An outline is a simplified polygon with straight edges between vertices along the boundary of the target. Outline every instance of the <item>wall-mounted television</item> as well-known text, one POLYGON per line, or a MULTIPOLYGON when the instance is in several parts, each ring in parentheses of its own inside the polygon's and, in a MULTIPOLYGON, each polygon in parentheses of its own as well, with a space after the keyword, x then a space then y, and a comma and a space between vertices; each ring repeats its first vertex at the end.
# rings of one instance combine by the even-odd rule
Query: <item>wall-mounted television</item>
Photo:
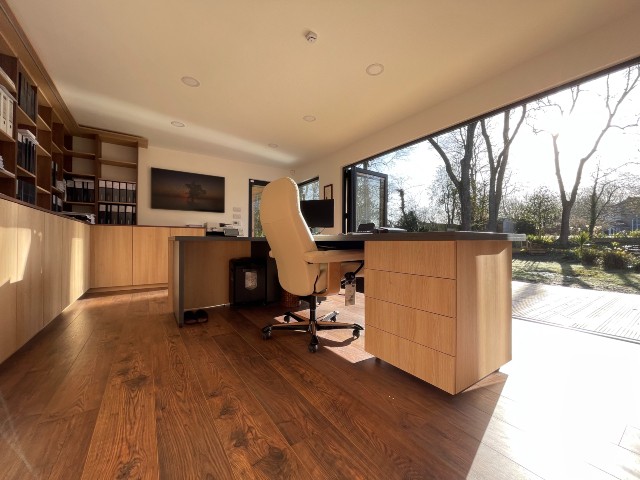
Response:
POLYGON ((151 208, 158 209, 218 212, 223 213, 225 209, 225 178, 221 177, 185 172, 155 168, 151 168, 151 208))
POLYGON ((326 199, 324 200, 306 200, 300 201, 300 209, 303 217, 309 228, 317 228, 334 227, 334 199, 326 199))

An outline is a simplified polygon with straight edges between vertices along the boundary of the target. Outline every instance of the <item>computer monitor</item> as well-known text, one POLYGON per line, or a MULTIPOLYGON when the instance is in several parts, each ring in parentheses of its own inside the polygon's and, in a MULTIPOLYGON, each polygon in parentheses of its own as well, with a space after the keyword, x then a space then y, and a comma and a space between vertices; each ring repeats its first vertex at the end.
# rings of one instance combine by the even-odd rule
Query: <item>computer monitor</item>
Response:
POLYGON ((300 210, 309 228, 317 228, 334 227, 334 199, 328 199, 326 200, 306 200, 300 201, 300 210))

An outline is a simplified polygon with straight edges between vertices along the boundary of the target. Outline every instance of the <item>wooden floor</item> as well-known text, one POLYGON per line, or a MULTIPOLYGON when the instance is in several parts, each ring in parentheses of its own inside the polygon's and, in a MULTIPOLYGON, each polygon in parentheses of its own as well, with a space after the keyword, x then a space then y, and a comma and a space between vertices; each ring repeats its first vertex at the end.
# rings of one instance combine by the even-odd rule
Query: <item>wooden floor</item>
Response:
MULTIPOLYGON (((0 479, 89 479, 116 478, 209 479, 297 478, 394 479, 398 478, 571 479, 640 478, 640 345, 529 322, 514 321, 514 361, 465 392, 451 396, 364 353, 362 338, 352 341, 349 330, 325 334, 318 354, 308 354, 306 334, 280 332, 263 342, 258 329, 282 308, 211 309, 209 323, 178 329, 167 309, 166 290, 85 297, 74 304, 20 351, 0 366, 0 479)), ((342 319, 362 317, 362 305, 343 309, 342 319)))

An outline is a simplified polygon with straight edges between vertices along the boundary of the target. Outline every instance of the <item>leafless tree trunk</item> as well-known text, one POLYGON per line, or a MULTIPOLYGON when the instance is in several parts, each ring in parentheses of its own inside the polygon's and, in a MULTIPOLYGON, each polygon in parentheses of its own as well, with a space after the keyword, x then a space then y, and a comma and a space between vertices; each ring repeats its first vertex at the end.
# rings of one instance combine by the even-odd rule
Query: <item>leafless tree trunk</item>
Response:
MULTIPOLYGON (((573 186, 569 192, 565 187, 560 168, 560 153, 558 145, 559 134, 555 133, 551 134, 554 156, 555 174, 557 179, 562 205, 561 227, 559 241, 560 245, 567 246, 570 230, 570 220, 571 212, 576 200, 585 164, 596 152, 601 141, 607 131, 613 127, 618 128, 625 128, 629 126, 619 126, 612 124, 620 107, 631 91, 635 89, 640 79, 640 66, 629 67, 626 73, 626 82, 619 97, 615 98, 611 91, 610 81, 611 75, 607 75, 606 86, 606 101, 607 119, 588 152, 580 159, 573 186)), ((572 101, 570 107, 569 114, 575 109, 581 92, 579 85, 571 88, 572 101)), ((557 104, 547 104, 558 108, 562 113, 562 107, 557 104)))
POLYGON ((490 171, 490 180, 488 197, 488 215, 487 230, 495 232, 497 228, 498 217, 503 194, 503 189, 504 177, 509 158, 511 146, 525 119, 527 110, 527 106, 523 104, 520 117, 513 131, 510 131, 510 125, 512 110, 508 109, 504 111, 503 116, 502 143, 502 149, 496 156, 493 147, 491 139, 487 130, 487 119, 482 119, 480 122, 482 134, 485 140, 490 171))
POLYGON ((473 158, 475 139, 475 131, 479 121, 474 121, 461 128, 463 136, 461 148, 461 151, 456 153, 462 153, 460 160, 460 178, 457 177, 452 166, 452 160, 436 140, 432 138, 428 138, 429 142, 444 161, 446 171, 457 190, 460 199, 461 219, 461 230, 470 230, 472 223, 471 181, 470 175, 471 167, 471 162, 473 158))

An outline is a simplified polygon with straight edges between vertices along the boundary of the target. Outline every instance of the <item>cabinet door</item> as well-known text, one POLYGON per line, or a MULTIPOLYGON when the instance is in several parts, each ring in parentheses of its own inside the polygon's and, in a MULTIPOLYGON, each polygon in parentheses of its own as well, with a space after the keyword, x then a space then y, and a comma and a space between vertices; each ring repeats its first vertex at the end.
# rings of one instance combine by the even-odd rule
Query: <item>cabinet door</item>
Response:
POLYGON ((105 226, 93 225, 91 229, 91 288, 126 286, 132 285, 132 236, 133 226, 105 226))
POLYGON ((63 308, 65 308, 76 300, 89 289, 91 272, 89 268, 91 256, 90 251, 91 238, 90 237, 90 226, 80 222, 72 220, 65 220, 63 231, 63 254, 65 258, 63 262, 65 266, 63 270, 63 283, 62 288, 63 308))
POLYGON ((133 285, 143 285, 163 283, 167 283, 168 279, 168 238, 170 235, 170 227, 133 227, 133 285))
POLYGON ((18 254, 17 277, 17 317, 19 321, 17 325, 17 337, 18 347, 23 345, 42 328, 43 318, 43 280, 42 267, 43 249, 42 242, 44 230, 44 212, 27 207, 18 205, 18 215, 17 225, 18 229, 17 250, 18 254))
POLYGON ((63 305, 62 290, 62 283, 63 257, 60 253, 64 247, 63 242, 63 235, 64 223, 68 221, 58 216, 47 214, 45 216, 43 250, 43 266, 44 286, 43 309, 43 326, 47 324, 57 316, 68 304, 63 305))
POLYGON ((0 263, 0 304, 2 308, 0 315, 0 363, 8 357, 17 349, 16 338, 16 302, 17 288, 16 284, 17 272, 17 204, 0 199, 0 252, 2 252, 2 259, 0 263))

